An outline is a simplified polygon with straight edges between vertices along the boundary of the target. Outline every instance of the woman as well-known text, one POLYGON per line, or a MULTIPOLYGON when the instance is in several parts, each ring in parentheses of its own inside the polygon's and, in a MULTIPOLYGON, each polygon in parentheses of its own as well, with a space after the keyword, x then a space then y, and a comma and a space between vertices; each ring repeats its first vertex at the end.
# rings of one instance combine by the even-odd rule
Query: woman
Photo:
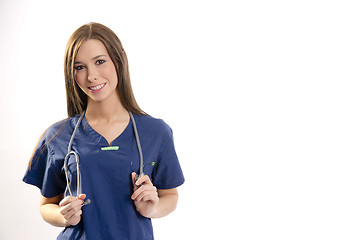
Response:
POLYGON ((41 188, 42 195, 40 208, 43 219, 54 226, 65 227, 57 239, 153 239, 153 232, 150 218, 159 218, 171 213, 176 207, 178 196, 177 187, 184 183, 184 179, 174 147, 171 130, 162 120, 153 118, 142 111, 136 103, 131 87, 126 54, 119 39, 112 30, 98 23, 91 23, 82 26, 74 32, 67 44, 64 67, 67 99, 68 118, 57 123, 48 128, 42 137, 33 154, 23 181, 41 188), (137 180, 136 175, 140 169, 140 159, 136 135, 133 122, 136 124, 144 158, 144 173, 137 180), (76 156, 71 153, 64 168, 64 159, 67 154, 71 137, 75 133, 70 145, 70 150, 79 153, 79 171, 81 175, 78 182, 76 156), (76 189, 80 181, 80 191, 76 189))

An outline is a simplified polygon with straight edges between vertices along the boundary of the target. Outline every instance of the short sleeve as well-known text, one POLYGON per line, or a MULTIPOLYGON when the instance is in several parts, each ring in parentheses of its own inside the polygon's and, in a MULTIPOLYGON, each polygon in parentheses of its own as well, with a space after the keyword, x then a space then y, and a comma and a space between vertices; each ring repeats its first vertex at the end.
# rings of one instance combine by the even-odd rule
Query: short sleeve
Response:
POLYGON ((177 187, 184 183, 184 177, 177 155, 175 149, 172 130, 169 126, 165 124, 166 126, 163 136, 158 157, 158 163, 156 166, 153 176, 153 182, 157 189, 169 189, 177 187))
POLYGON ((55 162, 53 159, 54 152, 53 151, 52 144, 50 141, 46 141, 46 138, 43 136, 36 148, 32 156, 32 160, 25 173, 23 180, 25 183, 33 185, 37 187, 41 190, 41 194, 46 197, 49 198, 57 196, 63 193, 65 189, 66 184, 64 175, 61 168, 56 166, 55 162))

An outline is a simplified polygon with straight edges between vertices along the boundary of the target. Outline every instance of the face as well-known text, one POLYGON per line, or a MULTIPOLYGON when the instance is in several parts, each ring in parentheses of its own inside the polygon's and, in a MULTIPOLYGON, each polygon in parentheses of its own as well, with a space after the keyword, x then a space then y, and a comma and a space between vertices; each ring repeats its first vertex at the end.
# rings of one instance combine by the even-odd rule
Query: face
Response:
POLYGON ((80 47, 76 56, 74 65, 75 69, 75 79, 78 85, 82 90, 88 97, 88 101, 102 102, 109 99, 113 96, 117 94, 117 89, 116 89, 118 81, 115 67, 104 45, 100 40, 91 39, 84 42, 80 47))

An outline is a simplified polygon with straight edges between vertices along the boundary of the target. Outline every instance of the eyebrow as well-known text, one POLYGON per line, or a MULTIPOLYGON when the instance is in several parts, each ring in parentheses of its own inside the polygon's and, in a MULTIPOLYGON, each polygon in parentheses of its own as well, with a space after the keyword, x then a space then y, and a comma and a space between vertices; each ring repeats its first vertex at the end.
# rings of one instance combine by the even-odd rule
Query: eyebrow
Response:
MULTIPOLYGON (((94 60, 95 60, 102 57, 109 57, 106 55, 99 55, 91 59, 94 60)), ((81 64, 81 62, 77 61, 75 62, 73 63, 75 64, 81 64)))

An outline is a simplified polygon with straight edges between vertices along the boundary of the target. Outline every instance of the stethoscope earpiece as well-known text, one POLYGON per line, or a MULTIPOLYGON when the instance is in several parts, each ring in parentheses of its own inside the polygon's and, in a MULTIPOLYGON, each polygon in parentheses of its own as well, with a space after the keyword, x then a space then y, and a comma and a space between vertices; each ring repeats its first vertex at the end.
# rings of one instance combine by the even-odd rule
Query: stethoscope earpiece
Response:
POLYGON ((84 206, 85 206, 91 203, 91 201, 92 200, 88 199, 81 205, 84 206))

